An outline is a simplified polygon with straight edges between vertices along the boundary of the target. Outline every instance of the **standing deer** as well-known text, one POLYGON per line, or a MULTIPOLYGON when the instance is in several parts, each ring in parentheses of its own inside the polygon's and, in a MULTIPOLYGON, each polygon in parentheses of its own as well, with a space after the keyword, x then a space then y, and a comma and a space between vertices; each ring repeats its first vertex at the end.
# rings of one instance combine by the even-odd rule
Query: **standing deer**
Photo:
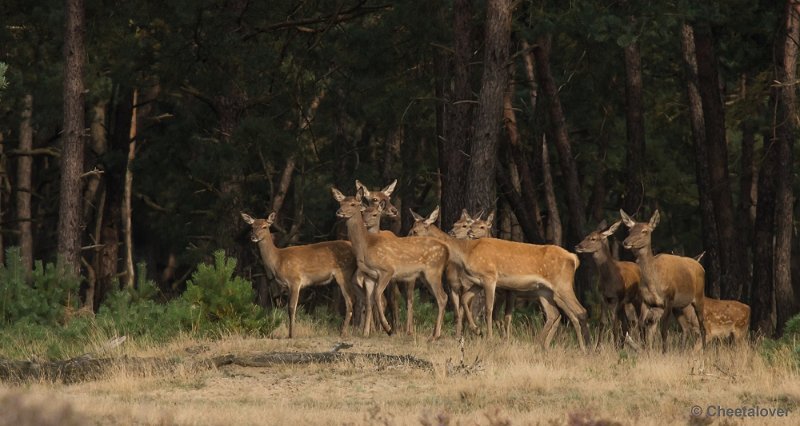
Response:
MULTIPOLYGON (((367 232, 362 214, 367 207, 363 188, 359 188, 355 197, 345 197, 337 188, 331 188, 333 197, 341 204, 336 216, 345 219, 349 237, 355 254, 359 272, 377 283, 373 296, 371 286, 366 284, 367 300, 367 325, 371 322, 373 298, 377 304, 381 322, 385 330, 390 334, 394 331, 385 318, 382 296, 391 279, 408 280, 422 277, 430 287, 438 305, 438 315, 432 338, 440 338, 447 296, 442 285, 442 277, 448 258, 447 247, 433 238, 415 237, 401 238, 380 233, 372 234, 367 232)), ((369 332, 366 325, 365 334, 369 332)))
POLYGON ((649 349, 651 349, 655 338, 656 328, 661 324, 662 351, 666 352, 668 316, 674 310, 680 310, 682 316, 696 315, 699 324, 689 324, 692 331, 701 337, 694 349, 704 348, 706 343, 703 311, 704 293, 704 268, 692 258, 667 254, 652 255, 651 234, 659 223, 660 215, 657 209, 648 223, 636 222, 622 210, 620 210, 622 220, 629 229, 629 236, 623 241, 623 246, 633 252, 641 271, 640 293, 648 312, 642 319, 643 326, 647 329, 646 335, 649 349))
MULTIPOLYGON (((434 227, 428 226, 428 232, 447 244, 450 254, 450 261, 462 268, 465 277, 473 284, 484 288, 486 299, 487 335, 491 338, 493 334, 491 322, 496 288, 517 291, 527 291, 536 292, 552 305, 557 305, 568 315, 576 330, 581 348, 585 351, 589 335, 586 311, 575 296, 573 285, 575 271, 579 264, 577 256, 557 246, 528 244, 489 238, 470 240, 459 240, 451 237, 434 227)), ((545 341, 550 336, 556 325, 549 320, 542 332, 545 341)), ((478 289, 474 286, 468 290, 474 294, 478 289)))
POLYGON ((276 219, 276 213, 272 212, 267 219, 255 219, 245 213, 241 213, 243 220, 252 227, 251 240, 257 243, 265 267, 280 285, 289 289, 289 338, 294 337, 295 322, 300 290, 305 287, 325 285, 335 280, 341 289, 346 305, 346 311, 342 331, 343 336, 347 334, 353 310, 352 297, 350 291, 357 269, 356 259, 350 243, 346 241, 333 241, 283 248, 276 248, 269 229, 276 219))
MULTIPOLYGON (((631 262, 614 260, 609 247, 608 238, 617 230, 621 223, 618 221, 606 229, 606 222, 602 221, 596 230, 587 235, 575 248, 576 253, 591 253, 599 273, 599 284, 603 302, 604 317, 610 313, 610 322, 615 343, 618 347, 623 345, 623 339, 630 329, 638 330, 637 311, 641 304, 641 297, 639 291, 641 276, 638 264, 631 262), (619 323, 622 333, 617 332, 619 323)), ((603 321, 598 336, 598 344, 603 330, 603 321)))

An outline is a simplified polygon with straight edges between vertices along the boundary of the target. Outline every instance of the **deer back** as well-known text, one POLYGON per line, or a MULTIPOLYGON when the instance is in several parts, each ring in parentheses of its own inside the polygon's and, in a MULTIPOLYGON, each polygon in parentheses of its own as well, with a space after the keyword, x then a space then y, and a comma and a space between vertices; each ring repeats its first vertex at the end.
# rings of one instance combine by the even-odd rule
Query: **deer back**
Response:
POLYGON ((515 242, 492 238, 483 238, 474 241, 466 263, 466 268, 470 275, 488 275, 495 274, 500 281, 516 283, 531 282, 545 283, 553 285, 567 281, 571 287, 575 271, 579 265, 578 256, 558 246, 550 245, 538 245, 515 242))
POLYGON ((704 313, 705 327, 709 338, 726 338, 733 333, 745 336, 749 328, 750 318, 750 307, 743 303, 733 300, 722 300, 706 297, 704 300, 704 313))

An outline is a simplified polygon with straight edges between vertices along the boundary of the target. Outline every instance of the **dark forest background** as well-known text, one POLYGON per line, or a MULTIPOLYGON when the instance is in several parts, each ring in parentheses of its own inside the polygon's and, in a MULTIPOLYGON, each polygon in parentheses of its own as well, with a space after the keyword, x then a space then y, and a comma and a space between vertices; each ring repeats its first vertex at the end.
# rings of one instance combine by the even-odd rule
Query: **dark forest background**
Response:
MULTIPOLYGON (((0 96, 0 250, 17 245, 28 271, 35 259, 56 260, 85 277, 81 295, 87 307, 96 307, 114 286, 134 286, 135 263, 143 262, 163 293, 179 295, 196 265, 221 248, 238 260, 239 273, 253 281, 259 303, 268 307, 276 298, 238 212, 243 211, 259 217, 278 211, 277 236, 282 246, 336 238, 335 204, 328 189, 331 185, 352 194, 356 177, 373 189, 399 179, 393 199, 403 219, 388 226, 404 235, 410 225, 409 207, 424 214, 441 203, 443 228, 448 229, 462 210, 497 210, 499 237, 571 248, 602 220, 617 221, 620 208, 642 221, 658 208, 663 218, 653 240, 655 250, 693 256, 705 251, 706 295, 744 301, 753 307, 753 328, 773 336, 798 309, 800 268, 794 148, 798 139, 797 67, 800 3, 795 0, 545 1, 476 0, 430 1, 183 0, 122 2, 99 0, 4 0, 1 7, 0 56, 5 87, 0 96)), ((593 285, 591 262, 584 258, 577 283, 584 302, 593 285)))

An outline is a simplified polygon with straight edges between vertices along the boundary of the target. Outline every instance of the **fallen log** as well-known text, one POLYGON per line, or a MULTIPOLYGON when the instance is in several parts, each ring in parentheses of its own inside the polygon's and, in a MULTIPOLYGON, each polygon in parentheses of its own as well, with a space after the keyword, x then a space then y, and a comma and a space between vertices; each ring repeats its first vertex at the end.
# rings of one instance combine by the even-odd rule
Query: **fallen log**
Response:
MULTIPOLYGON (((181 359, 120 357, 108 357, 96 358, 89 354, 66 360, 52 361, 21 361, 0 359, 0 382, 22 383, 37 381, 73 383, 100 379, 106 375, 114 368, 123 369, 130 373, 143 375, 155 372, 166 372, 174 370, 175 366, 182 363, 181 359)), ((190 363, 189 367, 198 369, 217 368, 227 365, 237 365, 245 367, 266 367, 278 365, 295 364, 328 363, 347 361, 351 362, 361 360, 374 363, 379 366, 405 366, 433 371, 433 364, 429 361, 406 355, 394 355, 379 353, 346 353, 330 351, 328 352, 273 352, 243 355, 230 354, 190 363)))
POLYGON ((351 362, 362 360, 374 363, 380 366, 406 366, 428 370, 433 370, 433 363, 410 355, 395 355, 380 353, 354 353, 332 352, 270 352, 240 356, 230 354, 210 359, 210 363, 217 367, 233 364, 245 367, 266 367, 275 365, 296 364, 329 363, 346 361, 351 362))

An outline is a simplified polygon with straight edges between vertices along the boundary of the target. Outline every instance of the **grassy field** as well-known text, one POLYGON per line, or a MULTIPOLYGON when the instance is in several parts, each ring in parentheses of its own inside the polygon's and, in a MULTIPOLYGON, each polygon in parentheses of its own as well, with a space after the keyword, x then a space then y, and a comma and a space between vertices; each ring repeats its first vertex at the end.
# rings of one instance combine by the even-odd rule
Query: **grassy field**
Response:
MULTIPOLYGON (((703 355, 675 349, 666 355, 618 351, 601 345, 600 350, 584 356, 575 346, 572 328, 563 326, 552 349, 543 352, 522 329, 510 341, 469 337, 465 341, 466 364, 472 364, 477 357, 481 368, 449 375, 448 361, 458 365, 460 357, 459 343, 451 335, 433 343, 426 340, 428 330, 419 330, 417 337, 377 335, 368 339, 355 336, 343 340, 354 344, 347 352, 376 352, 413 355, 433 362, 434 372, 403 365, 379 365, 366 361, 256 368, 236 366, 201 369, 191 367, 195 361, 229 353, 242 354, 276 351, 328 352, 341 339, 331 327, 321 327, 305 318, 300 324, 298 339, 257 339, 234 336, 205 341, 184 339, 162 346, 129 340, 114 352, 118 355, 171 358, 179 363, 168 372, 134 373, 118 367, 104 380, 72 384, 35 383, 15 386, 0 383, 0 425, 139 424, 192 424, 203 425, 286 424, 485 425, 530 424, 556 425, 769 424, 800 424, 800 376, 789 355, 779 353, 768 362, 754 347, 712 347, 703 355), (755 407, 790 410, 788 417, 727 418, 690 415, 693 406, 726 408, 755 407)), ((285 327, 276 331, 276 336, 286 336, 285 327)))

